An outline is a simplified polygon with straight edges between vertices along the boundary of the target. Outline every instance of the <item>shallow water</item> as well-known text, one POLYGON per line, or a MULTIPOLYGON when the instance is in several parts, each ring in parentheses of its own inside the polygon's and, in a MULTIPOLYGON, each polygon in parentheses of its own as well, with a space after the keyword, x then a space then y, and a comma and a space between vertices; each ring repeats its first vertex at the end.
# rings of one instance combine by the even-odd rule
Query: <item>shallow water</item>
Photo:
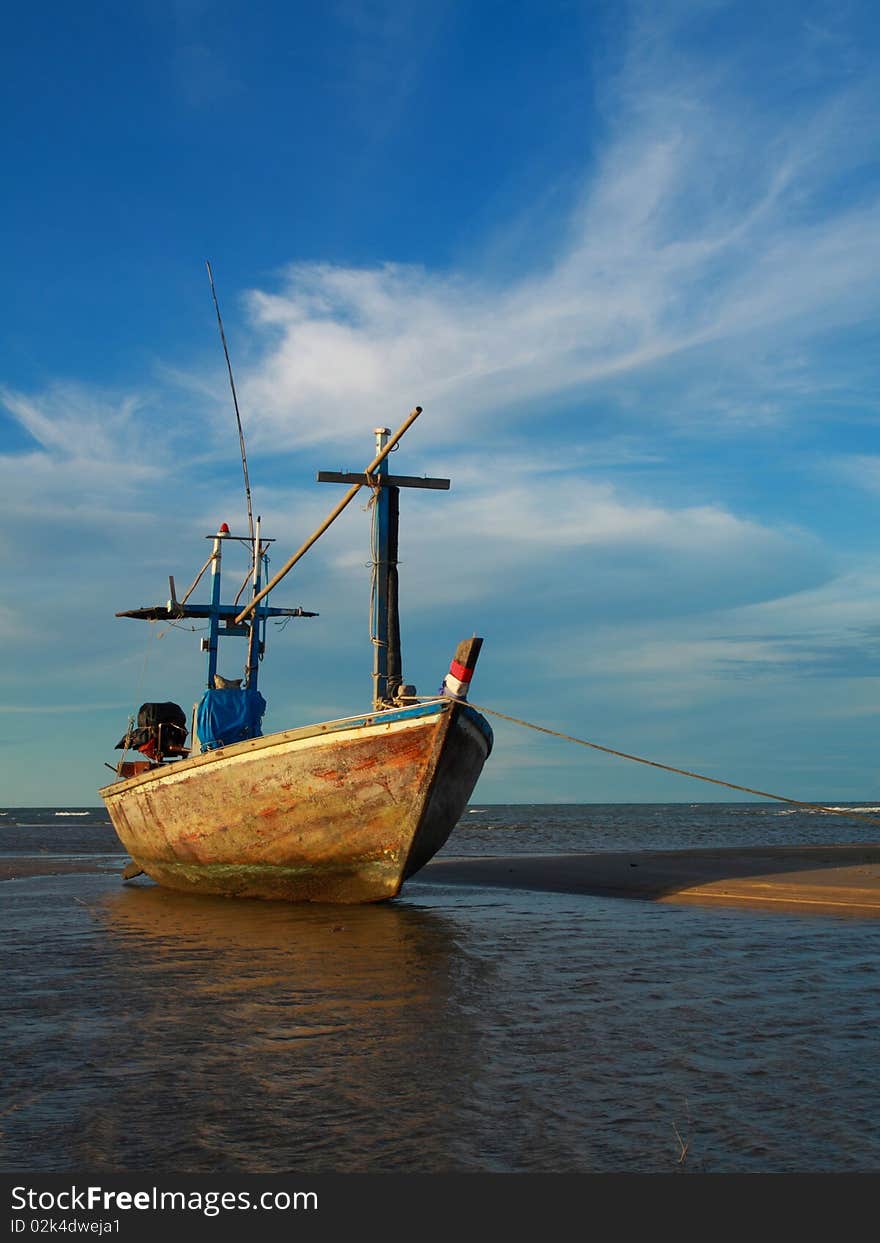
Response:
MULTIPOLYGON (((415 877, 392 905, 337 908, 188 897, 106 873, 34 877, 1 885, 6 1019, 0 1041, 4 1078, 0 1123, 0 1168, 36 1172, 540 1171, 695 1172, 869 1171, 880 1166, 878 1051, 880 925, 876 921, 657 904, 634 900, 443 886, 415 877)), ((868 826, 741 805, 673 807, 483 808, 465 816, 446 854, 878 840, 868 826)), ((114 855, 103 812, 73 820, 30 810, 0 819, 0 851, 114 855)))

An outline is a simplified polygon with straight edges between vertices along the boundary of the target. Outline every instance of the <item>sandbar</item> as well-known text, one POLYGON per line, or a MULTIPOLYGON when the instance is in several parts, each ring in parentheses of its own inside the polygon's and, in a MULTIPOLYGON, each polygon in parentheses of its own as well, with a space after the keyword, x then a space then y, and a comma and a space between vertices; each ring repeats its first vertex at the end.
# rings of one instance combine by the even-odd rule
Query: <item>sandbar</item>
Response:
POLYGON ((44 875, 61 875, 81 873, 98 873, 122 871, 118 864, 102 858, 55 856, 48 854, 32 856, 19 855, 0 856, 0 882, 44 875))
POLYGON ((419 879, 433 883, 487 886, 566 893, 616 896, 655 901, 731 905, 880 917, 880 845, 829 845, 825 846, 708 848, 695 850, 604 852, 551 855, 437 858, 419 873, 419 879))

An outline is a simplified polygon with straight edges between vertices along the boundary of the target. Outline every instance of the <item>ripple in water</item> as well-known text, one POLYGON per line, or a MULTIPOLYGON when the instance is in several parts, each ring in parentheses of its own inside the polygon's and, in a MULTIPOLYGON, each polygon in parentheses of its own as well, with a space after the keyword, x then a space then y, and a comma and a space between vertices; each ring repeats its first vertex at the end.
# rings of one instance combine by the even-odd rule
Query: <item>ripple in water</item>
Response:
MULTIPOLYGON (((113 875, 38 876, 5 885, 6 1019, 0 1043, 6 1068, 0 1158, 6 1170, 283 1173, 288 1171, 741 1172, 869 1171, 880 1165, 877 1127, 878 922, 771 912, 669 906, 622 899, 442 887, 413 879, 393 905, 335 908, 193 898, 141 884, 121 887, 113 875), (676 1131, 689 1146, 684 1165, 676 1131)), ((780 817, 776 808, 730 805, 708 808, 485 808, 458 828, 447 853, 670 847, 748 841, 843 840, 816 816, 780 817)), ((65 830, 67 852, 109 850, 102 825, 81 822, 65 830)))

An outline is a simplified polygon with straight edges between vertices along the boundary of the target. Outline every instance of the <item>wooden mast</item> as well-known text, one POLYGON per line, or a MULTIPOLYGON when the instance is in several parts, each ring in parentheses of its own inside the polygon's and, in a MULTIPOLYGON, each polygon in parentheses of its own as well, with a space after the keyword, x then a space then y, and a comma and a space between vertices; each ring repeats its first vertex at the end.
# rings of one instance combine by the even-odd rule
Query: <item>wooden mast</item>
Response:
POLYGON ((399 693, 403 680, 398 598, 398 567, 399 494, 399 487, 392 484, 384 488, 383 493, 388 493, 388 548, 387 553, 388 567, 387 616, 387 696, 394 700, 399 693))
MULTIPOLYGON (((371 634, 373 649, 372 677, 373 685, 373 707, 378 710, 389 699, 388 676, 388 599, 389 577, 389 489, 381 481, 388 476, 387 456, 377 465, 372 530, 371 634)), ((375 428, 377 456, 384 448, 390 434, 390 428, 375 428)))
MULTIPOLYGON (((378 709, 394 700, 402 682, 397 573, 399 514, 399 488, 389 482, 387 457, 382 459, 377 469, 372 532, 373 573, 371 609, 371 636, 373 644, 373 707, 378 709)), ((376 428, 375 432, 377 454, 384 448, 391 430, 387 428, 376 428)))

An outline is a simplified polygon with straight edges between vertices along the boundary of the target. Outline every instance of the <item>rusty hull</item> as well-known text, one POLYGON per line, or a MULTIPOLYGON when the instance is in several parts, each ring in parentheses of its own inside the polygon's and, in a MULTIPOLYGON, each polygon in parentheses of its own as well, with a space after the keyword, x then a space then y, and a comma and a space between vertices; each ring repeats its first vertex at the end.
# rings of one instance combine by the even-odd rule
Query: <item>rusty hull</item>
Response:
POLYGON ((157 882, 175 890, 288 900, 348 903, 377 901, 396 896, 405 878, 412 875, 442 847, 466 806, 492 745, 491 728, 475 710, 453 700, 439 700, 409 708, 340 720, 254 739, 174 762, 103 788, 101 793, 119 838, 137 864, 157 882))

